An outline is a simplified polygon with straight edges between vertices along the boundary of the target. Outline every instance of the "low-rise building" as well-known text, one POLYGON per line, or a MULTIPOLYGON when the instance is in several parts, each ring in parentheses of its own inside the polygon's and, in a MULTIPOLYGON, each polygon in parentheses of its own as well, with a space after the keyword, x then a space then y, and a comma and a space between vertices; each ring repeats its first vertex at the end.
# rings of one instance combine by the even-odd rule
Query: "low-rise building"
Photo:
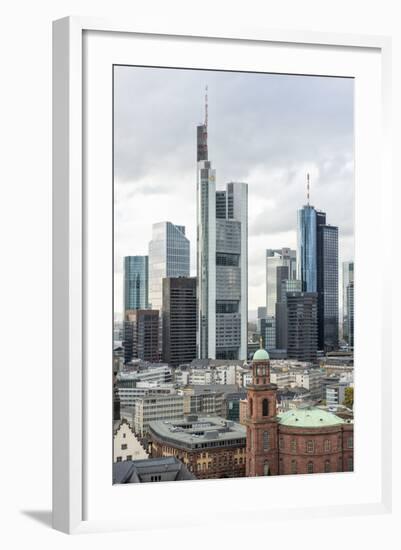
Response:
POLYGON ((154 421, 169 420, 175 420, 182 419, 184 415, 184 399, 182 395, 171 394, 169 395, 156 395, 150 394, 138 399, 133 410, 133 417, 132 422, 135 433, 142 437, 146 435, 148 431, 149 424, 154 421))
POLYGON ((130 424, 125 418, 114 422, 113 449, 113 458, 114 462, 130 461, 144 459, 148 458, 148 454, 145 450, 135 434, 130 424))
POLYGON ((188 471, 184 464, 174 457, 166 457, 164 458, 157 458, 142 460, 120 462, 113 465, 113 484, 120 484, 133 483, 156 482, 171 481, 192 480, 197 478, 188 471))
POLYGON ((246 439, 246 431, 243 425, 218 417, 198 417, 194 415, 179 421, 157 421, 149 424, 149 434, 151 441, 153 457, 173 456, 181 460, 198 479, 208 479, 230 477, 243 477, 245 473, 246 439))

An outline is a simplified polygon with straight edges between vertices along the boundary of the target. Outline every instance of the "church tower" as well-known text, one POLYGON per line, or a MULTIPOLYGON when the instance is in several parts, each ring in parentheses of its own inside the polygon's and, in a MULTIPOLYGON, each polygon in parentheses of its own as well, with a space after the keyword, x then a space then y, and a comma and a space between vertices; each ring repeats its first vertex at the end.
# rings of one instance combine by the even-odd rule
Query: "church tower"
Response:
POLYGON ((270 383, 270 363, 269 356, 266 350, 260 349, 253 355, 252 368, 252 383, 248 385, 246 422, 247 426, 246 471, 246 476, 251 477, 255 476, 278 475, 278 425, 276 415, 276 401, 277 385, 270 383))

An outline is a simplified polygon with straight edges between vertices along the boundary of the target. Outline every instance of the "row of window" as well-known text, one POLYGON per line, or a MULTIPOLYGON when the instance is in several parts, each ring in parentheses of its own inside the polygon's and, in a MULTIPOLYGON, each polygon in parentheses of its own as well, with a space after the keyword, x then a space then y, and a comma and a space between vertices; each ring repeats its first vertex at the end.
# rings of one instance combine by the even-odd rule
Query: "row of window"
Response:
MULTIPOLYGON (((316 446, 314 440, 307 440, 305 443, 305 449, 307 453, 314 453, 316 446)), ((332 448, 331 441, 326 439, 323 444, 324 452, 330 452, 332 448)), ((290 444, 292 453, 297 451, 297 440, 292 439, 290 444)), ((347 448, 352 450, 353 446, 353 438, 351 435, 347 440, 347 448)), ((279 439, 279 447, 282 451, 284 448, 284 438, 281 436, 279 439)), ((342 438, 340 436, 338 439, 338 449, 341 449, 342 438)))

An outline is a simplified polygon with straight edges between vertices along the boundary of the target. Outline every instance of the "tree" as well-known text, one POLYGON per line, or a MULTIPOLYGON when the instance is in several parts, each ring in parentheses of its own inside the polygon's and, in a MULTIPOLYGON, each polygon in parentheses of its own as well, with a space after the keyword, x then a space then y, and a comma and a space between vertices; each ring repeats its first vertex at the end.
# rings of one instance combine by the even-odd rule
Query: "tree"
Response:
POLYGON ((344 396, 343 405, 347 407, 348 408, 353 409, 354 395, 354 388, 352 387, 346 387, 344 392, 344 396))

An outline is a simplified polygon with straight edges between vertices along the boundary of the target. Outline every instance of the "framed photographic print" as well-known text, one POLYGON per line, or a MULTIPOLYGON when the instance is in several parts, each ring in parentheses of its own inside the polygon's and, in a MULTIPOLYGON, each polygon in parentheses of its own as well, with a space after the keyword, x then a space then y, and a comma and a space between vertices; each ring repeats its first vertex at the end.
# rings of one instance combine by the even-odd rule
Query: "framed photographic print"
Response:
POLYGON ((377 262, 372 270, 372 250, 378 250, 388 230, 385 212, 391 191, 387 148, 390 42, 385 38, 299 33, 132 28, 128 25, 71 17, 54 23, 54 527, 68 532, 151 527, 156 513, 159 526, 205 523, 201 511, 207 508, 210 519, 262 522, 268 517, 300 517, 306 513, 347 514, 388 510, 391 480, 386 413, 391 404, 386 393, 390 378, 388 297, 385 270, 377 262))

